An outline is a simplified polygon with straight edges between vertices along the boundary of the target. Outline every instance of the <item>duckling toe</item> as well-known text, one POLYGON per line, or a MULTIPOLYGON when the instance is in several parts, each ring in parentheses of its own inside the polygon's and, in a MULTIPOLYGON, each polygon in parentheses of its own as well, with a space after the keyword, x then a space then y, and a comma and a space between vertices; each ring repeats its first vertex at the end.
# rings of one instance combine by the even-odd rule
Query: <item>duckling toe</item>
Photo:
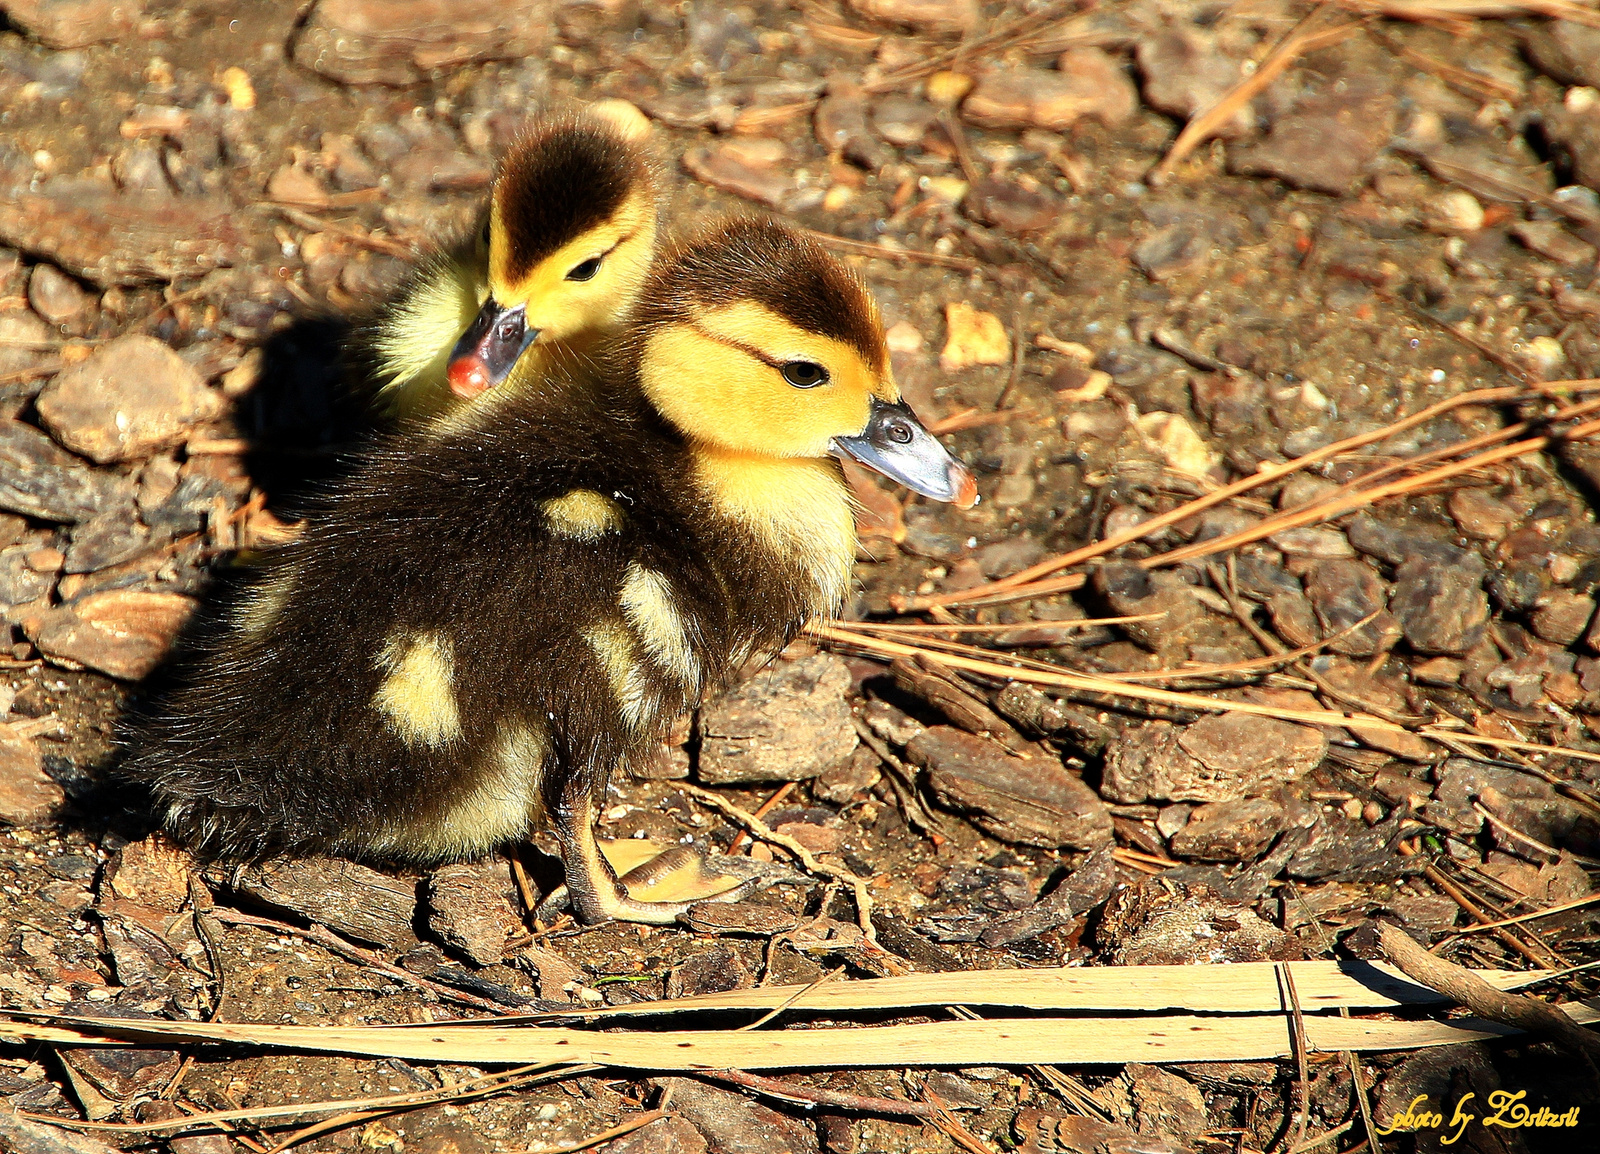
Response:
POLYGON ((705 856, 688 846, 636 838, 594 842, 594 854, 572 854, 566 862, 568 883, 549 893, 535 912, 536 919, 547 921, 571 906, 584 922, 614 920, 661 924, 671 923, 695 905, 705 901, 733 902, 776 883, 806 883, 805 876, 778 865, 743 857, 705 856))
POLYGON ((642 902, 682 904, 686 907, 696 902, 710 900, 732 901, 752 891, 760 882, 759 876, 743 879, 713 869, 708 859, 687 846, 675 845, 623 874, 619 879, 631 899, 642 902))

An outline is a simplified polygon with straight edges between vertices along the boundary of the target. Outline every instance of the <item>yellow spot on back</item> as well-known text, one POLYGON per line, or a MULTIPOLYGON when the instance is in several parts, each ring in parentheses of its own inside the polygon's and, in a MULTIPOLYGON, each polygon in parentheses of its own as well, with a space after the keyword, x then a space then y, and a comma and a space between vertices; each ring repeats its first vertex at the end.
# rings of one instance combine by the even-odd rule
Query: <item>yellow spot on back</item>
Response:
POLYGON ((648 718, 647 700, 649 687, 639 666, 637 648, 632 634, 620 622, 603 622, 584 630, 585 639, 600 661, 625 722, 632 728, 642 728, 648 718))
POLYGON ((435 633, 423 633, 407 638, 397 635, 390 638, 377 658, 377 667, 388 674, 371 699, 373 707, 383 714, 390 727, 406 744, 419 744, 435 748, 460 737, 462 732, 454 688, 453 654, 448 640, 435 633))
POLYGON ((637 106, 626 100, 618 98, 607 98, 590 103, 585 109, 588 115, 599 118, 616 129, 623 138, 632 142, 646 141, 650 136, 652 129, 651 121, 637 106))
POLYGON ((275 627, 292 595, 294 586, 293 572, 285 571, 248 591, 242 598, 236 620, 240 630, 249 638, 258 639, 269 633, 275 627))
POLYGON ((819 615, 831 615, 842 603, 852 572, 856 538, 850 497, 832 461, 808 459, 781 459, 701 448, 695 454, 697 478, 720 512, 746 527, 778 557, 796 559, 812 581, 812 610, 819 615))
POLYGON ((584 541, 593 541, 608 533, 620 530, 623 520, 622 511, 615 502, 595 491, 581 488, 572 490, 561 497, 544 501, 542 508, 552 530, 561 536, 584 541))
POLYGON ((365 842, 365 849, 418 860, 433 860, 469 856, 485 852, 496 845, 525 837, 542 820, 541 781, 549 755, 549 744, 542 730, 515 722, 506 726, 482 765, 476 767, 476 778, 471 788, 440 814, 427 813, 410 822, 387 826, 365 842))
POLYGON ((627 620, 656 661, 691 689, 698 688, 700 676, 699 664, 691 646, 683 618, 678 610, 669 581, 660 573, 632 562, 623 583, 620 602, 627 620))

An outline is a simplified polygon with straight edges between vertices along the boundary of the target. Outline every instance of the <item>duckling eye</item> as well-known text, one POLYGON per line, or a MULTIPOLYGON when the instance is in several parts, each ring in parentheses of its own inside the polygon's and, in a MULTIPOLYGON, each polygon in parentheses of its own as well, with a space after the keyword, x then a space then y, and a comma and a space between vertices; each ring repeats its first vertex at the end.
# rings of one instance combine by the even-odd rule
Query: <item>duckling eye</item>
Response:
POLYGON ((588 281, 596 275, 602 263, 602 257, 593 257, 582 262, 570 270, 565 279, 571 281, 588 281))
POLYGON ((484 245, 489 245, 491 241, 492 221, 486 219, 481 232, 481 240, 484 245))
POLYGON ((785 380, 793 386, 801 388, 811 388, 828 382, 830 378, 827 370, 822 366, 812 362, 796 361, 783 365, 781 371, 785 380))

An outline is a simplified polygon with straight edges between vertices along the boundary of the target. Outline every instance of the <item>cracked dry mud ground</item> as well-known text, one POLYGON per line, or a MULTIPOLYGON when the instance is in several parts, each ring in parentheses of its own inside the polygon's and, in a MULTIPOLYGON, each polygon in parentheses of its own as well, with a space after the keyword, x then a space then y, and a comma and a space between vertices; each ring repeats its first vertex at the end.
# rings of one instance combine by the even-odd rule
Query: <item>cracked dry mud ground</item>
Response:
MULTIPOLYGON (((341 348, 419 254, 472 218, 499 150, 529 108, 570 98, 623 97, 649 114, 673 188, 668 227, 762 206, 837 239, 881 302, 905 393, 980 476, 981 505, 957 511, 864 482, 864 539, 851 618, 897 619, 894 597, 957 592, 1130 527, 1215 486, 1472 389, 1600 375, 1600 32, 1573 20, 1367 21, 1303 54, 1161 182, 1148 179, 1183 125, 1266 58, 1312 9, 1295 3, 685 3, 246 3, 0 3, 0 564, 10 652, 0 680, 0 998, 7 1007, 186 1016, 216 1010, 212 957, 188 910, 187 864, 152 842, 139 799, 107 783, 113 723, 184 618, 249 551, 268 547, 370 426, 341 348)), ((609 828, 728 848, 737 830, 675 783, 687 774, 755 810, 806 753, 823 752, 767 821, 872 881, 889 964, 919 970, 1341 955, 1377 912, 1439 942, 1471 921, 1447 886, 1498 918, 1584 897, 1599 859, 1593 763, 1556 755, 1491 765, 1430 744, 1046 696, 801 647, 700 717, 650 781, 616 782, 609 828), (879 752, 916 774, 928 833, 879 752)), ((1119 549, 1082 590, 958 614, 1001 626, 980 641, 1091 673, 1227 664, 1344 633, 1297 670, 1255 676, 1259 701, 1460 719, 1486 736, 1600 750, 1600 536, 1591 511, 1600 455, 1582 443, 1523 457, 1202 562, 1142 574, 1125 563, 1250 523, 1387 462, 1425 455, 1549 409, 1470 405, 1119 549), (1065 632, 1046 622, 1152 612, 1162 620, 1065 632)), ((748 984, 882 973, 885 961, 849 942, 849 894, 778 886, 745 936, 613 925, 531 941, 504 862, 441 871, 212 880, 224 1019, 378 1024, 477 1014, 450 991, 512 1010, 534 998, 615 1003, 748 984), (426 989, 282 931, 226 921, 228 910, 353 933, 426 989)), ((477 1070, 274 1053, 70 1052, 0 1047, 0 1095, 9 1107, 70 1117, 151 1117, 163 1087, 200 1110, 428 1090, 477 1070)), ((1070 1069, 1139 1148, 1282 1149, 1300 1108, 1293 1063, 1070 1069)), ((600 1073, 501 1097, 374 1119, 310 1139, 305 1148, 487 1154, 583 1139, 653 1103, 663 1081, 600 1073)), ((952 1150, 937 1128, 765 1106, 691 1081, 671 1083, 683 1115, 616 1141, 612 1150, 952 1150)), ((1575 1064, 1547 1046, 1510 1044, 1364 1059, 1377 1115, 1503 1087, 1557 1110, 1595 1098, 1575 1064)), ((1033 1071, 821 1072, 798 1081, 876 1097, 938 1093, 983 1142, 1074 1149, 1027 1111, 1070 1112, 1033 1071)), ((1595 924, 1582 907, 1511 935, 1457 938, 1445 954, 1467 964, 1517 968, 1591 961, 1595 924)), ((1310 1136, 1353 1119, 1350 1074, 1340 1062, 1311 1066, 1310 1136)), ((1572 1133, 1466 1131, 1469 1149, 1573 1149, 1595 1125, 1572 1133)), ((244 1143, 215 1135, 166 1142, 178 1154, 221 1154, 244 1143)), ((1327 1148, 1354 1149, 1360 1120, 1327 1148)))

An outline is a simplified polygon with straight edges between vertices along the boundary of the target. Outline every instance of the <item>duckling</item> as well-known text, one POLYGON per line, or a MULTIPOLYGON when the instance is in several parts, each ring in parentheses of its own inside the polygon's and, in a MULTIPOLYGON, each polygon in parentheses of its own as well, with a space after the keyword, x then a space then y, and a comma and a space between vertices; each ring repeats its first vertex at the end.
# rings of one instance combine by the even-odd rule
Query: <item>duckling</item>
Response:
POLYGON ((650 127, 637 110, 621 101, 602 101, 579 110, 536 118, 513 145, 499 168, 484 221, 468 241, 426 263, 372 328, 369 339, 381 403, 402 420, 422 421, 442 415, 504 381, 518 364, 530 380, 539 378, 555 358, 585 350, 598 339, 619 330, 642 285, 654 252, 661 190, 658 174, 644 142, 650 127))
POLYGON ((557 366, 533 388, 493 389, 430 437, 394 436, 343 481, 325 511, 283 555, 144 730, 128 770, 150 785, 168 828, 211 857, 254 860, 275 852, 326 852, 425 863, 472 856, 546 828, 559 846, 572 902, 581 919, 668 923, 705 893, 648 901, 654 878, 619 878, 593 830, 611 773, 650 755, 671 724, 753 655, 777 652, 814 616, 836 611, 849 584, 855 547, 852 505, 837 456, 850 456, 927 496, 968 506, 977 498, 973 476, 927 432, 897 392, 876 307, 860 280, 812 241, 773 221, 732 220, 661 258, 644 286, 628 336, 602 355, 557 366))

